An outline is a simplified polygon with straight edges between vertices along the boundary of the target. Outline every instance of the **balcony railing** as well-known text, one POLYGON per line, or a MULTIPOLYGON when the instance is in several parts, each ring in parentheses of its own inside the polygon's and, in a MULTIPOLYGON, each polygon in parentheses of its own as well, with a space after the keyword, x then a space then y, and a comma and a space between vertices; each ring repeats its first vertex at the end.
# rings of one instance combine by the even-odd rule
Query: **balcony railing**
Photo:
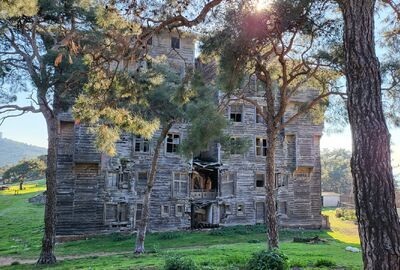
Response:
POLYGON ((197 190, 191 190, 190 196, 194 199, 214 199, 216 198, 218 193, 217 192, 216 190, 208 191, 210 190, 195 189, 197 190))

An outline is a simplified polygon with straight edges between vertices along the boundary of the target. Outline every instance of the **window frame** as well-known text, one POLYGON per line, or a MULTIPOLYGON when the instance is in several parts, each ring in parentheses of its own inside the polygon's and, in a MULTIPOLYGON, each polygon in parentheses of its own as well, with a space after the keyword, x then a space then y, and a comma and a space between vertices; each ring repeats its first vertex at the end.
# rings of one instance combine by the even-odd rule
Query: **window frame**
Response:
POLYGON ((263 172, 255 172, 255 183, 254 183, 256 191, 260 192, 264 192, 265 190, 266 178, 266 174, 263 172), (257 183, 259 180, 257 179, 257 175, 258 177, 260 174, 263 178, 263 186, 259 187, 258 188, 257 183))
POLYGON ((142 136, 136 135, 135 134, 133 146, 134 153, 138 153, 149 154, 151 150, 151 140, 143 138, 142 136), (138 143, 139 145, 139 150, 136 150, 136 147, 138 143), (146 143, 147 145, 147 151, 144 151, 145 147, 146 143))
POLYGON ((183 217, 185 212, 185 209, 184 204, 176 204, 175 209, 175 216, 178 217, 183 217), (182 209, 182 211, 180 212, 178 212, 178 208, 181 207, 182 209))
POLYGON ((233 103, 229 105, 229 120, 234 123, 243 123, 244 117, 244 111, 243 104, 237 103, 233 103), (232 107, 235 107, 240 108, 240 112, 232 112, 232 107), (235 120, 240 113, 240 119, 240 121, 235 120), (232 119, 232 115, 236 115, 233 118, 235 119, 232 119))
POLYGON ((170 42, 172 43, 170 44, 172 49, 177 50, 175 49, 179 49, 181 48, 180 44, 181 46, 180 42, 182 40, 178 37, 174 36, 172 36, 170 42))
POLYGON ((169 217, 170 215, 170 209, 171 209, 170 205, 164 204, 162 205, 161 206, 161 217, 169 217), (165 206, 167 209, 167 211, 165 211, 165 206))
POLYGON ((173 171, 172 174, 172 193, 173 197, 178 198, 187 197, 189 193, 189 174, 185 172, 179 171, 173 171), (185 192, 181 192, 181 190, 183 183, 186 185, 186 190, 185 192), (175 189, 175 183, 177 183, 179 192, 176 192, 175 189), (176 174, 179 174, 179 179, 176 179, 176 174), (182 176, 183 174, 183 178, 182 180, 182 176))
POLYGON ((165 153, 169 155, 170 154, 178 154, 179 148, 179 147, 181 144, 181 134, 177 132, 168 132, 167 135, 165 139, 165 153), (174 143, 175 136, 178 136, 179 142, 178 144, 174 143), (170 135, 172 135, 172 143, 170 143, 168 142, 169 136, 170 135), (168 145, 171 144, 173 145, 171 146, 173 151, 168 151, 168 145))
POLYGON ((255 139, 255 153, 256 157, 265 157, 267 156, 267 152, 268 144, 267 138, 263 137, 256 136, 255 139), (261 141, 261 145, 258 145, 257 141, 261 141), (260 151, 261 155, 259 153, 258 155, 258 150, 260 151), (264 144, 265 141, 265 146, 264 144))

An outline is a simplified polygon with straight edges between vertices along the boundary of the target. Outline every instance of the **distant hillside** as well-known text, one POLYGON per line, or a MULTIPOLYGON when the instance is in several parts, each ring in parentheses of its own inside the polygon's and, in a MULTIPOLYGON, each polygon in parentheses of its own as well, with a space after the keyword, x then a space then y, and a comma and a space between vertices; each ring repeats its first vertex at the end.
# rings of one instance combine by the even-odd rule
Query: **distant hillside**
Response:
POLYGON ((35 146, 3 138, 0 138, 0 167, 7 165, 15 164, 19 161, 23 159, 28 159, 43 155, 47 153, 47 149, 45 148, 35 146))

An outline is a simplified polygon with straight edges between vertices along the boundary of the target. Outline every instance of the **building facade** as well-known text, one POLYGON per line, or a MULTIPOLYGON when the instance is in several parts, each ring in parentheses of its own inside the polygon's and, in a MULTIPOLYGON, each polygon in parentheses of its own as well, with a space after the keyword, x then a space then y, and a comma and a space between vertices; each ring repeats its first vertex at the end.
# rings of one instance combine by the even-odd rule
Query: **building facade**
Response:
MULTIPOLYGON (((179 146, 187 134, 187 124, 177 124, 173 126, 164 143, 160 156, 154 189, 152 193, 149 230, 160 231, 193 228, 206 228, 231 225, 264 223, 266 218, 265 211, 265 170, 267 142, 265 125, 253 106, 238 100, 231 100, 224 113, 231 123, 225 131, 232 139, 245 138, 251 142, 251 146, 245 154, 235 153, 234 149, 228 153, 221 148, 219 144, 211 144, 209 150, 191 160, 186 159, 178 153, 179 146)), ((58 236, 103 233, 118 231, 134 231, 140 219, 143 203, 143 196, 151 163, 151 159, 158 133, 150 140, 132 135, 123 135, 117 145, 117 157, 108 157, 98 152, 93 144, 94 139, 86 126, 75 123, 70 114, 62 112, 59 116, 60 124, 60 137, 58 149, 57 198, 57 217, 56 232, 58 236)), ((276 173, 277 205, 280 225, 284 227, 320 228, 322 223, 321 208, 321 177, 319 140, 322 134, 322 125, 313 124, 311 117, 305 115, 286 127, 281 133, 276 151, 276 173)), ((194 67, 195 52, 194 39, 191 35, 180 36, 175 33, 162 33, 147 43, 153 56, 166 55, 171 66, 182 75, 189 66, 194 67)), ((296 112, 300 105, 309 100, 316 94, 312 91, 305 91, 291 99, 285 118, 296 112)), ((262 99, 255 92, 252 97, 262 103, 262 99)))

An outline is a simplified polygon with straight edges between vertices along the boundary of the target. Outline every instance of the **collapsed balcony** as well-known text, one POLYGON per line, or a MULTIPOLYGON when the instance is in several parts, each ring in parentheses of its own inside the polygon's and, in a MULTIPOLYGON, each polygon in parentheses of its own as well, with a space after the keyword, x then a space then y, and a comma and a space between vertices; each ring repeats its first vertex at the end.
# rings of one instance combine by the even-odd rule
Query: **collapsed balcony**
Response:
POLYGON ((214 163, 209 163, 193 162, 193 170, 191 175, 190 196, 192 199, 211 200, 215 199, 218 195, 218 164, 214 163))

